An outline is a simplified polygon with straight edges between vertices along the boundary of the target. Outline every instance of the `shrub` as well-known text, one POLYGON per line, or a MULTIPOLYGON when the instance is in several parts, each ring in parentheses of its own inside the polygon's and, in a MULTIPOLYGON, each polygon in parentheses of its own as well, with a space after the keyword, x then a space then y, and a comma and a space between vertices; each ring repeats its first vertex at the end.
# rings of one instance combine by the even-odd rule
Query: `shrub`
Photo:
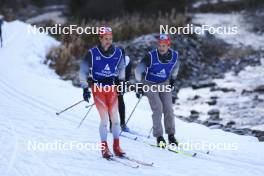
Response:
MULTIPOLYGON (((157 18, 151 17, 145 17, 139 14, 128 15, 112 19, 107 21, 103 20, 91 20, 78 22, 74 23, 82 27, 89 26, 111 26, 113 30, 114 36, 114 41, 120 41, 129 40, 135 37, 146 34, 159 32, 159 26, 162 24, 166 24, 170 26, 181 26, 185 24, 188 18, 184 15, 178 14, 173 10, 169 13, 163 14, 159 13, 157 18)), ((84 56, 88 48, 95 46, 98 42, 98 35, 84 35, 86 34, 79 35, 75 34, 71 35, 62 35, 64 34, 55 36, 55 37, 62 42, 62 45, 57 48, 52 48, 46 59, 51 60, 50 66, 54 68, 59 75, 63 75, 73 64, 71 64, 77 60, 80 60, 82 56, 84 56)))

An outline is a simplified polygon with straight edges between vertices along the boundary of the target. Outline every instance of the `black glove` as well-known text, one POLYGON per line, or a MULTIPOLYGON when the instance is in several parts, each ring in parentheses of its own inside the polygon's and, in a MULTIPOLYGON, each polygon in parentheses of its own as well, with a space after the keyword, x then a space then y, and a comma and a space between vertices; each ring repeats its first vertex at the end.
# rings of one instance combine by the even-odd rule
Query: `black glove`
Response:
POLYGON ((138 99, 142 97, 144 94, 143 88, 143 84, 138 84, 138 87, 136 91, 136 96, 138 99))
POLYGON ((89 100, 91 97, 91 93, 88 88, 84 88, 83 91, 83 99, 88 102, 89 102, 89 100))

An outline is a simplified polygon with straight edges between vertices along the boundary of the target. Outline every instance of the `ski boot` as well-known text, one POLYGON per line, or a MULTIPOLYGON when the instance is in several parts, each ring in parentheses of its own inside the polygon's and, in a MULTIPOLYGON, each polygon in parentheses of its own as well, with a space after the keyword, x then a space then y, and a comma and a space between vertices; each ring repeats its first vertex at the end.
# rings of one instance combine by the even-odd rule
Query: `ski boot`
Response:
POLYGON ((109 149, 106 141, 102 141, 101 143, 101 147, 102 157, 108 159, 112 157, 113 155, 110 151, 109 149))
POLYGON ((125 125, 121 125, 121 127, 122 131, 126 132, 130 132, 130 128, 128 127, 124 124, 125 125))
POLYGON ((164 138, 162 137, 164 136, 160 136, 158 137, 157 138, 157 146, 161 148, 166 148, 166 142, 164 138))
POLYGON ((168 140, 170 145, 174 146, 178 146, 178 142, 174 136, 175 135, 171 134, 169 135, 168 136, 168 140))
POLYGON ((119 139, 114 139, 113 148, 113 150, 116 156, 121 157, 125 155, 125 152, 120 148, 119 139))

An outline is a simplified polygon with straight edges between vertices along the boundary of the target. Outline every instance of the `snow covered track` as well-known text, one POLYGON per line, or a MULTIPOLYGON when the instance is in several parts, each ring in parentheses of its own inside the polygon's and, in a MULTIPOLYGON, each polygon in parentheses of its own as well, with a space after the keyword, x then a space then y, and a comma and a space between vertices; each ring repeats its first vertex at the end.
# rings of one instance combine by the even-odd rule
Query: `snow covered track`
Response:
MULTIPOLYGON (((183 175, 217 175, 234 176, 263 175, 264 169, 264 145, 255 138, 247 136, 240 136, 218 130, 211 130, 206 127, 197 124, 187 123, 176 119, 177 137, 182 141, 194 140, 199 141, 208 141, 213 143, 222 142, 234 142, 239 146, 237 151, 213 151, 211 155, 206 155, 202 158, 193 158, 162 151, 160 149, 148 146, 143 143, 121 137, 121 145, 129 157, 154 163, 153 167, 141 166, 136 170, 101 158, 100 150, 61 150, 39 151, 28 150, 28 141, 43 143, 58 141, 65 143, 71 141, 97 143, 99 138, 98 129, 99 119, 97 111, 93 108, 80 128, 75 129, 87 111, 83 103, 58 116, 54 113, 80 100, 83 91, 72 86, 70 82, 63 81, 51 70, 42 63, 48 48, 59 44, 49 36, 39 34, 33 35, 26 34, 28 25, 18 21, 5 23, 3 27, 4 48, 0 48, 0 142, 1 146, 0 155, 0 176, 58 176, 117 175, 166 175, 170 176, 183 175)), ((144 96, 129 123, 130 127, 142 134, 147 134, 151 126, 151 114, 149 106, 144 96)), ((132 92, 124 96, 127 101, 127 114, 131 111, 137 100, 132 92)), ((109 134, 109 144, 113 139, 109 134)), ((151 137, 150 142, 156 143, 151 137)))

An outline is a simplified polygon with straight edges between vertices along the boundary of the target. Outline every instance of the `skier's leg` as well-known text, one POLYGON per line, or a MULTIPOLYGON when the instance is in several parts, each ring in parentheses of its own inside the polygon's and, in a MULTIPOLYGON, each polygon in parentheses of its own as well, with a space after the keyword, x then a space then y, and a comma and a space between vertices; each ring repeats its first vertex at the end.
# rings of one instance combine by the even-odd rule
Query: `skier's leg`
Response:
POLYGON ((99 129, 101 141, 107 141, 107 129, 108 119, 109 119, 107 114, 105 113, 106 114, 101 115, 103 114, 100 114, 101 118, 100 125, 99 124, 99 129))
POLYGON ((119 138, 120 128, 120 124, 118 112, 118 97, 116 92, 108 92, 106 96, 108 109, 108 113, 109 113, 112 124, 112 131, 113 137, 114 139, 119 138))
POLYGON ((93 96, 94 98, 94 102, 96 106, 100 116, 101 121, 100 122, 99 129, 101 140, 102 141, 107 141, 107 126, 109 118, 108 109, 106 101, 106 97, 104 92, 100 92, 96 91, 96 92, 92 89, 93 96))
POLYGON ((172 99, 172 93, 170 92, 160 92, 160 97, 162 101, 164 113, 164 119, 165 131, 168 135, 168 140, 170 144, 178 146, 178 142, 175 137, 174 135, 175 133, 175 116, 173 112, 171 97, 172 99))
POLYGON ((154 92, 148 91, 150 92, 145 92, 146 95, 148 99, 150 106, 152 110, 152 114, 153 128, 153 136, 155 137, 159 137, 163 135, 163 130, 161 121, 162 115, 162 103, 160 99, 159 94, 158 92, 154 92))
POLYGON ((175 117, 172 106, 172 93, 170 92, 160 92, 160 98, 162 102, 162 104, 164 115, 164 122, 165 130, 166 134, 173 135, 175 134, 175 117))
POLYGON ((108 118, 108 113, 104 113, 106 114, 100 114, 101 119, 100 123, 99 130, 101 141, 101 148, 102 156, 105 158, 109 158, 114 155, 110 152, 110 151, 108 147, 107 138, 107 127, 109 116, 108 118))
POLYGON ((111 92, 107 93, 107 98, 108 108, 110 116, 112 122, 112 126, 113 142, 113 148, 115 155, 119 156, 123 156, 125 153, 120 147, 119 135, 120 133, 120 123, 118 115, 118 96, 115 90, 111 92))
POLYGON ((101 146, 102 156, 105 158, 110 158, 112 155, 108 147, 107 140, 107 126, 109 118, 108 109, 106 101, 106 97, 104 92, 96 92, 92 89, 93 94, 94 98, 94 102, 96 106, 99 113, 101 119, 99 127, 99 131, 101 140, 101 146))

